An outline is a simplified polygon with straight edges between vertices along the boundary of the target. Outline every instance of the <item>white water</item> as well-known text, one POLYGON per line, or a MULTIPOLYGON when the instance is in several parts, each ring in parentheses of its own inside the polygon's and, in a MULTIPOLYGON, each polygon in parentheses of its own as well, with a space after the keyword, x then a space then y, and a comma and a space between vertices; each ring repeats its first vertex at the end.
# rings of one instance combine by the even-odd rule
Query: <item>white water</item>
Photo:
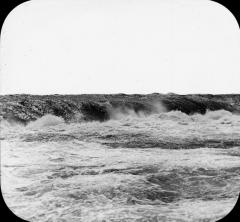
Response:
POLYGON ((240 190, 240 148, 237 142, 240 138, 240 116, 224 111, 209 112, 204 115, 197 114, 190 116, 177 111, 146 116, 142 115, 138 116, 130 112, 106 122, 89 122, 65 124, 59 117, 48 115, 26 126, 17 125, 1 122, 1 179, 3 196, 9 208, 18 216, 29 221, 154 221, 216 221, 229 213, 235 204, 240 190), (230 146, 223 146, 224 142, 230 146), (198 140, 202 141, 196 146, 198 140), (176 144, 180 145, 176 150, 176 144))

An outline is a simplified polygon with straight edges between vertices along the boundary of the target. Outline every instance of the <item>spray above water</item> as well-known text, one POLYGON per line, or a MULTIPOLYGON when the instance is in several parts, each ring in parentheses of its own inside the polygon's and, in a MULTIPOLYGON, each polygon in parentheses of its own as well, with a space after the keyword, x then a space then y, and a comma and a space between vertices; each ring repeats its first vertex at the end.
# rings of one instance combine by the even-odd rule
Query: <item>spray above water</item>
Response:
POLYGON ((135 110, 128 108, 124 107, 120 107, 118 108, 112 108, 109 113, 110 115, 110 119, 117 120, 124 119, 122 118, 130 117, 137 118, 146 117, 146 114, 142 111, 136 112, 135 110))
POLYGON ((109 109, 109 113, 110 119, 118 120, 126 118, 143 118, 151 115, 156 114, 167 112, 167 110, 165 106, 159 101, 155 101, 157 102, 152 102, 144 106, 145 105, 139 104, 135 104, 131 106, 133 107, 124 106, 124 105, 116 107, 112 107, 109 109))
POLYGON ((49 114, 46 115, 40 118, 35 121, 30 122, 27 126, 29 128, 41 128, 45 127, 54 126, 61 124, 64 124, 65 122, 63 118, 49 114))

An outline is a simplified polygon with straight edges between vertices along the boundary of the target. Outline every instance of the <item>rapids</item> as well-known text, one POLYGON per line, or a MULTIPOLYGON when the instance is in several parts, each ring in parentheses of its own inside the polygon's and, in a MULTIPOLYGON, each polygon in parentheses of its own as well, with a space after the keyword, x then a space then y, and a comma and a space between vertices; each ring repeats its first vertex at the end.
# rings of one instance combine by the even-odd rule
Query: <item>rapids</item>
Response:
POLYGON ((119 112, 112 115, 110 120, 104 122, 92 121, 65 122, 63 118, 48 114, 26 125, 1 120, 1 186, 4 199, 9 208, 18 216, 29 221, 126 221, 217 221, 229 213, 236 203, 240 188, 240 115, 234 114, 225 110, 209 111, 204 114, 188 115, 179 111, 174 111, 149 114, 130 112, 119 112))

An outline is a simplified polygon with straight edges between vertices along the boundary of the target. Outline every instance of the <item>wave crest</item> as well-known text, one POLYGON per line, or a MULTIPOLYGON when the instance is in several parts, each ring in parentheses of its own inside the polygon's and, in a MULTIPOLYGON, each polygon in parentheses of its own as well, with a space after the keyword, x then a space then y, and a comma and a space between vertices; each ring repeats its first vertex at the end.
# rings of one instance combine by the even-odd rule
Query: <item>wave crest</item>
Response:
POLYGON ((60 117, 52 115, 53 114, 48 114, 40 118, 35 121, 30 122, 27 126, 30 128, 40 128, 45 127, 54 126, 65 123, 64 119, 60 117))

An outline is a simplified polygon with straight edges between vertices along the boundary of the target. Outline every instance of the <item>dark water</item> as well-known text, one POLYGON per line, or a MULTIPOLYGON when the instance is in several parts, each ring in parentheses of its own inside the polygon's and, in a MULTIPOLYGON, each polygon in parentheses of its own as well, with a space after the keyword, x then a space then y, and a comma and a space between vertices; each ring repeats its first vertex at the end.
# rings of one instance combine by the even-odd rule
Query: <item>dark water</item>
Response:
POLYGON ((178 111, 156 114, 147 116, 133 113, 121 114, 116 114, 113 119, 105 122, 88 122, 66 123, 59 117, 48 115, 26 126, 5 122, 1 122, 1 174, 2 190, 6 203, 15 214, 29 221, 155 221, 217 221, 229 213, 235 204, 240 190, 240 116, 234 115, 229 112, 220 110, 207 113, 203 115, 197 114, 189 116, 178 111))

